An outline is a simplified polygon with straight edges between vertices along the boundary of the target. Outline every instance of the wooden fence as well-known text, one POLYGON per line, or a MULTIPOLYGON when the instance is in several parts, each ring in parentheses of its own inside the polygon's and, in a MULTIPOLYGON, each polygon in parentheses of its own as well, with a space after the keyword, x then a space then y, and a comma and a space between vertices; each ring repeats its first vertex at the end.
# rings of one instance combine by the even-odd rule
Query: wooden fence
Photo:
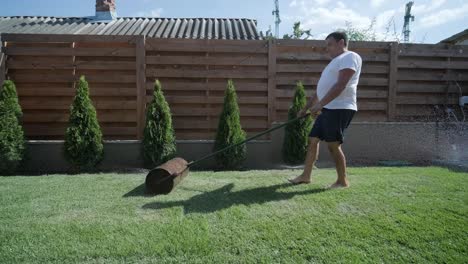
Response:
POLYGON ((458 106, 459 97, 463 95, 468 95, 468 46, 452 46, 443 44, 433 45, 423 45, 425 44, 411 45, 400 45, 395 52, 399 55, 395 57, 395 76, 392 81, 390 89, 395 107, 390 116, 390 120, 412 120, 423 119, 423 117, 436 117, 436 110, 434 106, 443 105, 450 107, 455 110, 460 110, 458 106))
POLYGON ((6 57, 2 51, 0 51, 0 85, 3 84, 5 77, 5 61, 6 57))
POLYGON ((138 129, 137 119, 139 115, 137 108, 137 92, 136 43, 139 38, 122 36, 116 37, 73 36, 21 35, 3 37, 5 49, 7 56, 7 76, 15 82, 24 115, 23 121, 26 134, 29 138, 62 138, 68 121, 69 109, 75 93, 75 82, 81 75, 85 75, 89 83, 93 103, 97 110, 100 123, 106 138, 136 138, 138 129))
MULTIPOLYGON (((237 90, 243 128, 250 134, 266 129, 275 121, 285 121, 297 81, 303 81, 309 96, 313 94, 321 72, 330 59, 325 55, 325 41, 303 40, 252 41, 236 40, 146 39, 142 36, 33 35, 19 34, 4 34, 2 38, 6 56, 6 77, 15 81, 24 113, 24 125, 29 138, 55 139, 63 137, 76 81, 80 75, 85 75, 89 82, 91 94, 106 139, 141 139, 144 124, 145 104, 151 100, 154 81, 157 77, 161 82, 174 117, 174 124, 178 139, 213 139, 222 107, 224 90, 228 79, 233 79, 237 90)), ((349 48, 363 57, 363 67, 358 89, 358 112, 355 121, 396 121, 431 120, 436 114, 434 110, 436 105, 448 105, 454 108, 461 93, 468 94, 468 47, 443 45, 400 44, 392 42, 352 42, 349 48)))
MULTIPOLYGON (((242 126, 249 133, 255 133, 266 129, 274 120, 268 112, 269 99, 268 88, 268 41, 219 41, 213 42, 194 40, 188 40, 146 39, 146 72, 147 88, 150 92, 156 77, 162 82, 166 97, 171 107, 174 117, 174 125, 179 137, 189 139, 214 138, 218 122, 218 117, 222 108, 224 92, 228 78, 233 78, 236 87, 241 115, 242 126)), ((151 99, 152 94, 148 93, 147 101, 151 99)))

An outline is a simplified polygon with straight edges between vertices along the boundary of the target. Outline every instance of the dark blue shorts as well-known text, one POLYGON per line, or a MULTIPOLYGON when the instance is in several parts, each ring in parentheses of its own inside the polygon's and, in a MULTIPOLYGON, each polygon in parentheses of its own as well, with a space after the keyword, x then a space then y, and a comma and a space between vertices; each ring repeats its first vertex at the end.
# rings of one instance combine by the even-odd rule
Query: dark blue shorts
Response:
POLYGON ((348 109, 329 109, 323 108, 320 115, 316 119, 309 135, 309 137, 315 137, 327 142, 340 142, 342 145, 344 138, 344 132, 348 127, 356 111, 348 109))

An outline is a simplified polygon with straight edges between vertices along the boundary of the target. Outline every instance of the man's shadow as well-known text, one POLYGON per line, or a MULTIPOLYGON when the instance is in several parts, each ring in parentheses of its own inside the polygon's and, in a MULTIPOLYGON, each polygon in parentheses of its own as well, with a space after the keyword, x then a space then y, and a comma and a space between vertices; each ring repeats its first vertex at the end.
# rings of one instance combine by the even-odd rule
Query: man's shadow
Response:
POLYGON ((235 184, 231 183, 210 192, 204 192, 198 195, 196 195, 187 200, 183 201, 154 202, 143 205, 142 209, 151 209, 155 210, 181 206, 184 206, 184 214, 197 213, 209 213, 229 208, 234 205, 243 204, 241 205, 262 204, 267 202, 285 200, 290 199, 297 195, 304 195, 323 192, 328 189, 311 189, 302 191, 288 192, 284 191, 284 192, 278 190, 286 187, 290 187, 293 185, 287 183, 238 191, 232 192, 234 185, 235 184))

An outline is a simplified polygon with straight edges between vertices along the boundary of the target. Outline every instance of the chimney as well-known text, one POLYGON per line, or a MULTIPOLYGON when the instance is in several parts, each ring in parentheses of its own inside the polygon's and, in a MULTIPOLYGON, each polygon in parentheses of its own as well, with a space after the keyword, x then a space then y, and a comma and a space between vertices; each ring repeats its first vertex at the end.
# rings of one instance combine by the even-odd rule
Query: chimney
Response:
POLYGON ((116 18, 117 18, 115 2, 115 0, 96 0, 96 11, 95 20, 112 20, 116 18))

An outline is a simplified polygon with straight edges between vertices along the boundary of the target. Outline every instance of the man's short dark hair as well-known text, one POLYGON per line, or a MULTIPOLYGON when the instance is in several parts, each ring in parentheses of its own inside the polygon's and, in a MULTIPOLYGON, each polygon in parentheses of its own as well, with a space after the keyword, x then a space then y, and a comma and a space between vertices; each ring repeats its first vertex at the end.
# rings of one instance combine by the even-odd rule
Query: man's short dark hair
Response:
POLYGON ((344 41, 345 48, 348 44, 348 37, 346 33, 345 32, 337 31, 328 35, 325 39, 332 38, 336 40, 337 42, 341 40, 345 40, 344 41))

